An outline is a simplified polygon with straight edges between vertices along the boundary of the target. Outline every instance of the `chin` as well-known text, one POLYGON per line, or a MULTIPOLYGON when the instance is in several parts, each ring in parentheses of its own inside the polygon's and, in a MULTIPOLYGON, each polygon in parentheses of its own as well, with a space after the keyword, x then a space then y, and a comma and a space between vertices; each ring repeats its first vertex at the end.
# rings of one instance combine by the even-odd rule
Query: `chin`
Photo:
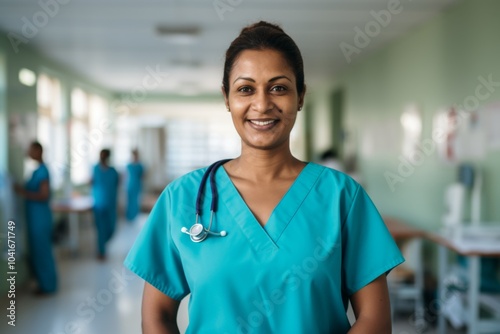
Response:
POLYGON ((278 143, 280 142, 245 142, 245 146, 249 148, 266 151, 284 149, 284 150, 289 149, 289 146, 284 142, 278 143))

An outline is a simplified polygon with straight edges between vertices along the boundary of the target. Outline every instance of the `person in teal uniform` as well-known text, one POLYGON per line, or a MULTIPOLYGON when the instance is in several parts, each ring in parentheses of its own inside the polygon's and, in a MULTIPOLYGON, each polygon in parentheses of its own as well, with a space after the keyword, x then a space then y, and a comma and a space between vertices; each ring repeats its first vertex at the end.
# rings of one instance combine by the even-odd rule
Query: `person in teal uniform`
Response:
POLYGON ((25 198, 25 205, 29 251, 30 264, 35 278, 38 284, 38 288, 35 293, 41 295, 55 293, 58 285, 56 266, 52 248, 52 231, 53 219, 49 201, 51 196, 49 171, 43 160, 43 148, 41 144, 37 142, 31 142, 28 152, 28 156, 38 165, 24 186, 14 185, 14 190, 20 195, 25 198))
POLYGON ((91 184, 92 182, 92 191, 94 202, 94 206, 93 210, 97 233, 98 259, 103 260, 106 256, 106 244, 111 238, 115 230, 117 217, 117 200, 119 180, 119 176, 115 168, 109 165, 109 161, 111 154, 110 149, 103 149, 100 153, 100 162, 94 166, 91 184))
POLYGON ((124 262, 125 266, 145 280, 142 307, 143 333, 179 333, 176 317, 180 301, 190 293, 188 333, 207 334, 246 333, 391 333, 390 306, 386 274, 404 260, 373 203, 360 185, 343 173, 314 163, 301 161, 293 156, 290 149, 290 134, 304 102, 305 88, 302 56, 296 44, 279 26, 262 21, 244 28, 226 52, 222 88, 225 103, 241 141, 241 153, 239 157, 191 172, 171 182, 163 191, 124 262), (351 326, 346 314, 349 301, 352 305, 356 320, 351 326))
POLYGON ((139 159, 139 153, 137 149, 133 149, 132 152, 132 162, 127 165, 127 196, 126 217, 129 222, 134 221, 140 211, 140 203, 142 188, 142 182, 144 174, 144 168, 142 164, 139 159))

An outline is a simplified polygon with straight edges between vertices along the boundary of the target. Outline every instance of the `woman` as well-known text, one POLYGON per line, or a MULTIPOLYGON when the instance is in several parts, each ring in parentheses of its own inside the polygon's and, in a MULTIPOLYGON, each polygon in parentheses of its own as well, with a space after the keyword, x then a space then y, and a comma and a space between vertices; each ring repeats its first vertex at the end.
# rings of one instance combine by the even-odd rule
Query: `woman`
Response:
POLYGON ((98 260, 105 260, 106 256, 106 244, 111 238, 115 230, 117 215, 117 194, 119 182, 119 176, 115 168, 109 165, 109 161, 111 154, 110 149, 103 149, 100 153, 100 158, 99 163, 95 165, 91 182, 94 201, 94 216, 97 232, 98 260))
POLYGON ((197 242, 196 235, 187 236, 185 226, 194 220, 196 193, 205 169, 192 172, 172 182, 162 194, 125 262, 126 266, 145 280, 142 311, 144 333, 178 333, 176 315, 180 300, 190 292, 188 333, 387 333, 391 330, 390 310, 385 274, 404 260, 373 204, 360 186, 344 174, 316 164, 299 161, 290 152, 290 134, 298 112, 303 106, 305 90, 302 58, 295 42, 279 27, 263 21, 243 29, 226 52, 222 91, 226 105, 241 140, 241 156, 222 165, 213 173, 219 199, 213 224, 208 222, 213 188, 205 187, 200 220, 203 225, 225 237, 210 235, 202 242, 197 242), (357 322, 351 327, 345 314, 348 300, 353 306, 357 322))
POLYGON ((43 148, 41 144, 37 142, 32 142, 28 151, 28 156, 36 163, 37 167, 33 172, 30 178, 23 187, 15 184, 15 191, 25 198, 25 204, 28 238, 30 257, 30 264, 38 284, 38 288, 35 293, 39 295, 50 294, 56 292, 57 288, 57 279, 56 266, 52 249, 52 227, 53 221, 50 206, 50 179, 48 170, 43 161, 43 148))

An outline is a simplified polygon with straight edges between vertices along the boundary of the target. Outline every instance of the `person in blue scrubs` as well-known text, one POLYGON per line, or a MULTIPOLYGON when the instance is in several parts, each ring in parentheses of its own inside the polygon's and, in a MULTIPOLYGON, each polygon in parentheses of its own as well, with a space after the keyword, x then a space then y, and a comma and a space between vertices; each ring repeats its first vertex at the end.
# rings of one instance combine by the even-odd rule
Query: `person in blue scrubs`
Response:
POLYGON ((111 154, 110 149, 103 149, 100 153, 100 162, 94 166, 91 184, 92 182, 92 192, 94 200, 94 206, 93 210, 97 233, 98 259, 103 261, 106 256, 106 244, 111 238, 115 230, 117 217, 117 206, 118 194, 119 176, 115 168, 109 165, 109 161, 111 154))
POLYGON ((144 173, 144 168, 142 164, 139 159, 139 153, 137 149, 132 150, 132 162, 126 165, 127 173, 127 187, 126 185, 127 193, 126 218, 129 222, 133 222, 140 211, 140 203, 142 188, 142 184, 144 173))
MULTIPOLYGON (((305 88, 302 56, 294 41, 278 26, 262 21, 243 29, 226 52, 222 89, 226 106, 241 140, 241 155, 223 164, 214 174, 218 197, 216 214, 210 228, 219 235, 209 235, 203 242, 194 242, 186 232, 195 222, 197 192, 206 168, 194 171, 171 182, 163 191, 125 261, 125 266, 145 280, 142 309, 143 333, 178 333, 176 316, 180 300, 190 293, 188 333, 313 333, 317 334, 346 333, 391 333, 391 319, 386 274, 404 260, 373 203, 359 184, 343 173, 317 164, 300 161, 290 152, 290 133, 304 102, 305 88), (348 301, 352 304, 356 320, 351 326, 346 315, 348 301)), ((200 222, 208 229, 213 194, 209 183, 204 189, 200 222)))
POLYGON ((56 264, 54 258, 52 247, 52 230, 53 220, 50 205, 50 180, 49 171, 43 161, 43 148, 41 144, 37 142, 32 142, 28 151, 28 155, 38 165, 24 186, 14 185, 14 190, 23 197, 25 198, 25 206, 28 238, 30 265, 38 284, 38 288, 36 294, 41 295, 54 293, 57 289, 57 279, 56 264))

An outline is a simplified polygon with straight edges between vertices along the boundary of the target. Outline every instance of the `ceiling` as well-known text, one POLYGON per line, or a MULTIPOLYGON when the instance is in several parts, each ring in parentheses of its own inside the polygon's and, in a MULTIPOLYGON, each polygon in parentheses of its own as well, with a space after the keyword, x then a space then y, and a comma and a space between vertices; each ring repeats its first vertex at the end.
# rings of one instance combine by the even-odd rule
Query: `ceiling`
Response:
POLYGON ((387 10, 389 4, 396 0, 155 0, 40 0, 0 0, 0 29, 7 33, 12 32, 22 36, 26 20, 41 27, 32 37, 27 38, 29 44, 46 56, 96 83, 115 92, 129 92, 140 85, 150 69, 157 69, 164 73, 157 91, 193 94, 219 91, 221 79, 224 52, 243 26, 261 19, 281 24, 287 33, 295 40, 302 52, 305 61, 306 81, 309 85, 316 86, 327 83, 338 73, 350 65, 341 51, 341 42, 355 46, 355 27, 362 29, 371 21, 371 29, 380 28, 380 33, 374 30, 367 46, 358 48, 359 53, 351 53, 351 59, 355 62, 394 38, 398 38, 450 5, 455 0, 401 0, 400 13, 391 15, 389 24, 384 27, 378 25, 371 11, 387 10), (200 28, 200 34, 192 41, 173 41, 160 36, 155 32, 158 25, 173 27, 195 26, 200 28), (42 3, 52 4, 44 9, 42 3))

